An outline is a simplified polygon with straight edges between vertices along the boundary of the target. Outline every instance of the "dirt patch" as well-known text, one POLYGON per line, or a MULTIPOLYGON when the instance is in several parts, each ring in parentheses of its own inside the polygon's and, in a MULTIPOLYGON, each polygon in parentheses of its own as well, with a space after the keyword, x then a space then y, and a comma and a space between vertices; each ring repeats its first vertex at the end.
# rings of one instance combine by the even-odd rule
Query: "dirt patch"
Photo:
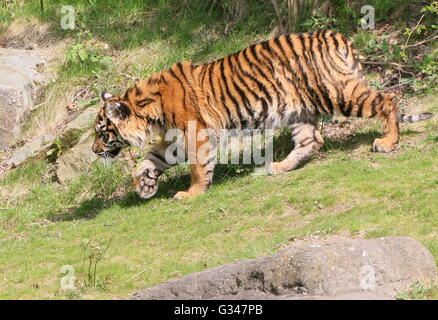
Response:
POLYGON ((16 20, 8 26, 5 32, 5 35, 2 41, 3 46, 12 48, 30 50, 52 48, 60 42, 60 38, 56 36, 56 33, 50 28, 49 24, 43 24, 37 20, 29 21, 28 20, 24 21, 16 20))

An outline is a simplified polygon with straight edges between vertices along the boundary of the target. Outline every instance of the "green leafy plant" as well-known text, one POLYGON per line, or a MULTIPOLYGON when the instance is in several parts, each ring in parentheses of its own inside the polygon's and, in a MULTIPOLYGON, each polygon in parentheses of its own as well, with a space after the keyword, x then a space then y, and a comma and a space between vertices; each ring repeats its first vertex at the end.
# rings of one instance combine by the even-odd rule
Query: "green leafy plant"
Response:
POLYGON ((315 14, 314 14, 309 18, 304 21, 301 25, 301 27, 305 28, 307 30, 315 30, 328 29, 336 27, 338 24, 338 19, 331 17, 326 16, 325 14, 318 10, 317 10, 315 14))
POLYGON ((66 56, 67 60, 69 64, 90 64, 109 65, 112 61, 111 57, 105 55, 102 50, 96 47, 87 47, 80 43, 72 45, 68 48, 66 56))
POLYGON ((83 99, 76 102, 76 104, 77 106, 87 108, 95 106, 100 102, 100 98, 96 97, 97 98, 87 99, 83 99))
POLYGON ((46 152, 46 156, 50 157, 59 158, 62 154, 64 147, 64 145, 61 138, 59 137, 57 137, 54 141, 54 142, 51 148, 46 152))
POLYGON ((414 299, 418 300, 418 299, 422 300, 423 299, 433 299, 433 297, 437 295, 438 288, 436 284, 428 285, 425 284, 420 282, 415 282, 417 283, 412 284, 410 288, 405 291, 398 294, 397 294, 395 298, 399 300, 410 300, 414 299))
POLYGON ((71 129, 66 132, 61 136, 57 137, 46 153, 47 158, 52 162, 56 161, 61 155, 74 146, 79 140, 84 131, 79 129, 71 129))

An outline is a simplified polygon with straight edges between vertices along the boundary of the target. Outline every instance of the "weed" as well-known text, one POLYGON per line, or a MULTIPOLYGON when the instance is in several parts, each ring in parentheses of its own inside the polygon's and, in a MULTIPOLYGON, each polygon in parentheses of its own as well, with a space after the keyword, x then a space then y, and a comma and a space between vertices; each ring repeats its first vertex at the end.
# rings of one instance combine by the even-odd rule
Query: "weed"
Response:
POLYGON ((99 49, 95 47, 86 47, 82 44, 78 43, 80 44, 75 44, 69 47, 66 54, 66 58, 70 65, 81 64, 88 64, 109 65, 113 60, 108 56, 104 55, 104 53, 99 49))
POLYGON ((113 239, 112 237, 109 241, 99 240, 84 240, 81 245, 83 252, 83 257, 81 273, 78 283, 82 291, 89 288, 96 288, 104 290, 109 283, 110 275, 107 275, 103 277, 98 277, 98 267, 104 258, 111 245, 113 239))
POLYGON ((410 286, 410 288, 403 292, 398 293, 395 298, 398 300, 413 300, 436 299, 438 296, 438 286, 435 284, 427 284, 420 282, 416 282, 410 286))
POLYGON ((46 154, 47 157, 50 162, 55 162, 57 158, 58 158, 64 153, 68 150, 72 148, 79 140, 85 130, 81 129, 72 129, 60 136, 56 137, 53 143, 50 147, 46 154))

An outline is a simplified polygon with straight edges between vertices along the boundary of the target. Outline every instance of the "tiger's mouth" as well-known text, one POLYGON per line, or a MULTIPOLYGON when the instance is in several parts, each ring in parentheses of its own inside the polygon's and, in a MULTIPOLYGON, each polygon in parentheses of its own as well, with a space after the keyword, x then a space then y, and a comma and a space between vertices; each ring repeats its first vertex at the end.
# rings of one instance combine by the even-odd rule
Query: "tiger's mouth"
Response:
POLYGON ((103 151, 97 154, 101 157, 105 159, 113 159, 117 157, 122 149, 123 148, 118 148, 116 149, 107 151, 103 151))

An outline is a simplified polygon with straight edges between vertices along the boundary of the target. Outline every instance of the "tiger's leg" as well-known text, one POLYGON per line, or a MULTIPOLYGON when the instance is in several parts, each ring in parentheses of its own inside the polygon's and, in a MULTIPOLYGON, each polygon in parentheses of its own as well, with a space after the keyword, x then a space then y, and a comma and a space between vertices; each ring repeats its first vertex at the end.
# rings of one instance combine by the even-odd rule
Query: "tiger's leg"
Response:
POLYGON ((147 154, 146 158, 139 166, 134 173, 134 184, 135 190, 137 194, 140 198, 146 199, 150 198, 154 196, 158 190, 158 180, 161 174, 167 169, 174 165, 167 163, 165 156, 165 147, 161 145, 156 147, 147 154))
POLYGON ((214 169, 216 162, 216 149, 211 136, 207 139, 202 141, 196 141, 194 150, 189 150, 187 154, 190 165, 191 177, 191 187, 186 191, 179 191, 174 197, 174 199, 179 200, 186 198, 193 198, 205 192, 210 186, 212 182, 214 169))
POLYGON ((378 116, 382 119, 384 127, 384 134, 383 138, 375 139, 372 148, 373 152, 388 152, 393 150, 399 140, 399 127, 398 112, 397 103, 393 94, 385 94, 384 103, 380 112, 378 116))
POLYGON ((295 169, 309 159, 315 152, 321 148, 324 142, 322 137, 318 129, 317 122, 305 122, 296 123, 291 126, 292 131, 292 135, 295 145, 294 149, 290 153, 282 162, 273 162, 270 167, 269 172, 272 175, 284 173, 295 169))
POLYGON ((369 87, 368 82, 364 82, 358 86, 360 90, 356 90, 363 93, 356 98, 355 96, 356 105, 352 113, 358 117, 370 118, 377 117, 383 121, 384 130, 384 134, 383 138, 375 139, 372 148, 373 152, 388 152, 392 151, 399 140, 399 127, 397 101, 394 94, 390 94, 378 92, 374 89, 369 87))

